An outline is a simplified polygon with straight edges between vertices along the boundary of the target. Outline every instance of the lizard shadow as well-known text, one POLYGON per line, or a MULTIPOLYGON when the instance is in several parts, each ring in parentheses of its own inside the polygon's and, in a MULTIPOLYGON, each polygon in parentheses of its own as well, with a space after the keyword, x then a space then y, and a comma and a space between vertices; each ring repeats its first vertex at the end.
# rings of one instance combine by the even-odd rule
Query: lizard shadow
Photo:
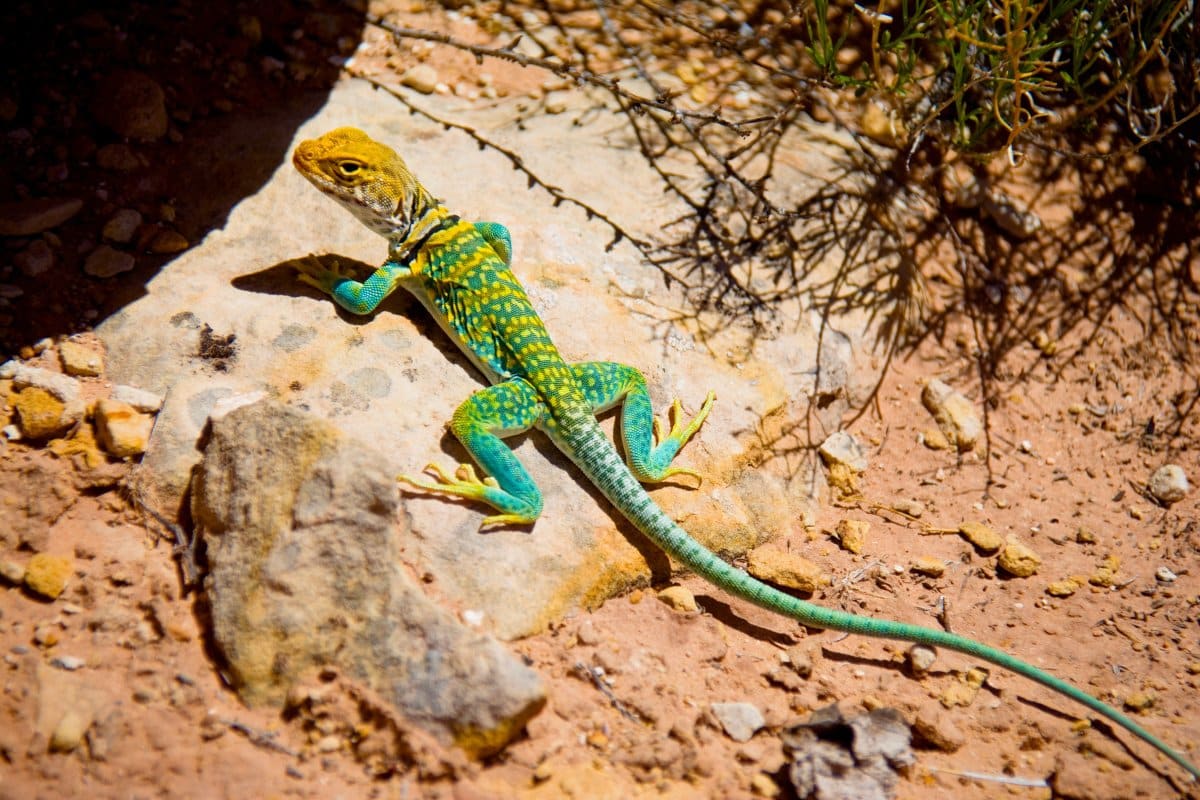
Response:
POLYGON ((358 327, 367 325, 380 314, 393 314, 407 318, 417 330, 413 338, 425 338, 435 342, 448 361, 460 367, 478 381, 482 387, 485 383, 471 363, 447 337, 434 320, 427 314, 418 301, 407 292, 397 291, 388 296, 374 313, 363 315, 354 314, 340 307, 318 289, 302 282, 297 277, 298 265, 309 258, 315 258, 330 267, 334 262, 353 271, 355 277, 361 279, 372 273, 376 267, 354 258, 333 254, 321 254, 288 259, 256 271, 237 276, 230 283, 236 290, 278 296, 311 298, 333 308, 339 319, 339 324, 345 323, 358 327))
MULTIPOLYGON (((801 641, 794 634, 767 627, 754 623, 741 614, 729 603, 712 595, 702 594, 696 596, 697 604, 707 613, 723 625, 751 638, 767 643, 784 647, 789 647, 801 641)), ((793 622, 785 617, 775 616, 779 621, 786 624, 793 622)))

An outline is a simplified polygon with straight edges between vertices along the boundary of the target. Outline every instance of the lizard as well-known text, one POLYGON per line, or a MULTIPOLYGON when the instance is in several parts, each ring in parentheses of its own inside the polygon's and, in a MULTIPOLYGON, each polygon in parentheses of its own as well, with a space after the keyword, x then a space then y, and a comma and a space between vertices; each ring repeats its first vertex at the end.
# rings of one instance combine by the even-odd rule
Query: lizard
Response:
POLYGON ((533 428, 543 431, 628 521, 672 558, 716 586, 743 599, 811 627, 943 647, 1015 672, 1093 710, 1160 751, 1197 779, 1200 769, 1125 714, 1069 683, 1002 650, 950 631, 831 609, 782 592, 722 560, 676 524, 651 498, 643 486, 679 475, 701 476, 695 471, 671 463, 704 422, 716 397, 710 391, 695 416, 684 423, 681 402, 675 398, 667 415, 669 427, 654 414, 644 376, 636 368, 615 362, 567 362, 560 354, 511 267, 512 245, 508 230, 498 223, 465 221, 450 211, 415 178, 396 151, 355 128, 343 127, 297 145, 291 161, 302 176, 388 242, 388 259, 362 282, 335 262, 328 266, 315 257, 298 260, 298 279, 327 295, 350 314, 369 315, 398 287, 411 292, 491 384, 460 403, 448 427, 485 474, 482 478, 470 462, 460 464, 452 474, 436 464, 426 465, 427 477, 402 475, 397 479, 417 489, 484 503, 497 512, 484 518, 481 526, 532 525, 544 507, 539 489, 503 439, 533 428), (596 414, 619 406, 624 460, 597 422, 596 414))

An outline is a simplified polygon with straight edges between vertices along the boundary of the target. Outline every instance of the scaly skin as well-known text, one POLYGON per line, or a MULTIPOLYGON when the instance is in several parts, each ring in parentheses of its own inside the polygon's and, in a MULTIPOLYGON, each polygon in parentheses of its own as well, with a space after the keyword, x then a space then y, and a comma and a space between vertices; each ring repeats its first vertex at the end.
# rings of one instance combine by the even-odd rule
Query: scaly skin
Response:
POLYGON ((641 485, 693 472, 670 463, 708 415, 715 395, 710 393, 696 417, 685 425, 678 400, 673 403, 670 429, 663 432, 654 416, 643 376, 635 368, 611 362, 565 363, 509 267, 512 246, 506 229, 495 223, 466 223, 450 213, 418 183, 395 152, 354 128, 340 128, 298 146, 292 162, 304 177, 389 241, 389 259, 362 283, 311 259, 302 265, 300 279, 332 296, 339 305, 355 314, 370 314, 396 287, 403 287, 423 302, 446 332, 493 384, 457 407, 450 428, 487 475, 481 480, 471 464, 460 464, 452 476, 434 464, 427 467, 434 480, 401 475, 401 480, 422 489, 481 501, 499 512, 482 520, 484 525, 532 524, 542 510, 542 494, 501 438, 536 427, 546 433, 628 520, 669 555, 722 589, 808 626, 945 647, 1014 671, 1090 708, 1153 746, 1197 778, 1200 770, 1124 714, 1061 679, 991 646, 943 630, 861 616, 822 607, 780 592, 722 561, 679 527, 652 500, 641 485), (620 404, 627 465, 595 421, 596 412, 620 404))

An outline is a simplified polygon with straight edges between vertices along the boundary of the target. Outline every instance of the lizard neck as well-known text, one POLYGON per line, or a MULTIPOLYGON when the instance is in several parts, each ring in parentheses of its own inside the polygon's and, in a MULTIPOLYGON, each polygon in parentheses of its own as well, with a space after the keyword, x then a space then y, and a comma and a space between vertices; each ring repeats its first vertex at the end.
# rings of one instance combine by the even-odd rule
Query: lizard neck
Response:
POLYGON ((411 265, 415 264, 419 253, 433 235, 442 230, 452 227, 459 222, 459 218, 434 199, 429 196, 423 208, 417 208, 413 223, 406 231, 389 236, 389 262, 411 265))

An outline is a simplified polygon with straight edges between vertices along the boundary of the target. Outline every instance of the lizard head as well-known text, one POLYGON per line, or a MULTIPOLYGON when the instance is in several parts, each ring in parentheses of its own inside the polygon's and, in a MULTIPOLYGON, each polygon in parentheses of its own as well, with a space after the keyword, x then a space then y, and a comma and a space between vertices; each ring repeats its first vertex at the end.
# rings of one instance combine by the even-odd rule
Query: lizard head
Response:
POLYGON ((391 239, 401 239, 407 235, 413 224, 434 202, 410 171, 397 153, 356 128, 342 126, 317 138, 301 142, 293 154, 292 161, 297 170, 316 187, 343 205, 370 229, 391 239))

